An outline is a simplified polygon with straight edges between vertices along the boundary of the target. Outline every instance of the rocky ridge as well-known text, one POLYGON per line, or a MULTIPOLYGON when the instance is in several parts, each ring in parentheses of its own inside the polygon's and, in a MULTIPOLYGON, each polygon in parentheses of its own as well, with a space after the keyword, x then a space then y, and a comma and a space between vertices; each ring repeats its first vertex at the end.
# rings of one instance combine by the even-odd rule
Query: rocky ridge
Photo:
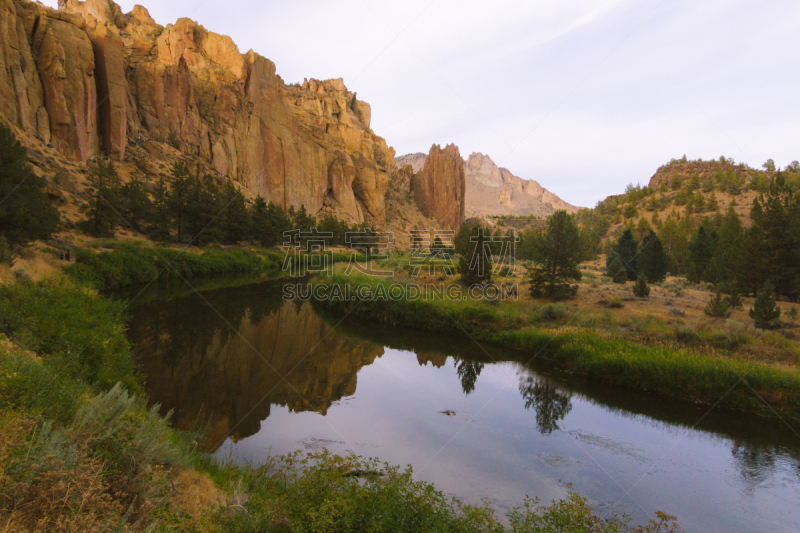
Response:
POLYGON ((385 199, 389 173, 395 169, 394 151, 370 129, 371 109, 346 88, 342 80, 308 80, 299 88, 287 87, 276 73, 274 63, 252 51, 242 54, 229 37, 213 33, 185 17, 164 27, 155 22, 144 7, 137 6, 127 15, 111 0, 61 0, 58 11, 27 0, 0 0, 0 73, 0 116, 19 130, 21 140, 58 167, 82 166, 100 154, 118 160, 122 176, 137 174, 154 181, 176 157, 185 158, 224 181, 233 180, 252 196, 259 194, 285 208, 304 205, 311 214, 332 213, 347 221, 385 224, 385 199))

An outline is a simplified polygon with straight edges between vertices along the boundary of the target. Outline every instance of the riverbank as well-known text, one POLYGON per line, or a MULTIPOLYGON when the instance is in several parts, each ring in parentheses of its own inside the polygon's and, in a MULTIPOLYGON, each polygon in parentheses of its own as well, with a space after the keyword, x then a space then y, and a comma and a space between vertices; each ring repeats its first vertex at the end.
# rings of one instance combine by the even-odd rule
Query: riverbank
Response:
MULTIPOLYGON (((324 454, 282 457, 259 467, 221 464, 195 449, 197 435, 175 431, 156 406, 149 409, 142 395, 142 380, 124 332, 125 303, 108 299, 97 292, 133 279, 147 279, 139 270, 152 273, 146 258, 155 251, 133 252, 128 249, 99 252, 96 259, 77 262, 87 267, 36 282, 7 272, 2 279, 18 278, 0 286, 0 491, 7 496, 0 501, 0 518, 8 530, 72 531, 78 529, 144 530, 152 526, 164 531, 484 531, 550 531, 557 524, 569 523, 576 531, 655 531, 656 524, 637 529, 618 519, 599 519, 585 500, 573 492, 568 499, 544 508, 535 502, 510 514, 508 529, 500 525, 493 509, 473 507, 447 497, 428 484, 414 481, 411 472, 354 457, 343 458, 324 454)), ((208 255, 208 264, 252 266, 250 253, 220 250, 208 255)), ((659 515, 657 523, 668 521, 659 515)))
MULTIPOLYGON (((529 357, 548 360, 567 370, 608 384, 775 417, 776 413, 796 420, 800 418, 800 371, 778 365, 741 360, 721 354, 708 353, 654 343, 644 344, 630 340, 609 330, 571 325, 564 320, 566 312, 557 304, 527 305, 524 310, 519 302, 451 298, 445 289, 443 297, 407 299, 390 297, 392 282, 372 277, 337 275, 317 279, 312 283, 330 288, 315 303, 322 308, 360 318, 452 336, 469 336, 476 340, 521 351, 529 357), (327 297, 335 292, 333 286, 368 287, 369 291, 361 293, 356 300, 327 297)), ((339 294, 356 294, 355 290, 340 289, 339 294)))

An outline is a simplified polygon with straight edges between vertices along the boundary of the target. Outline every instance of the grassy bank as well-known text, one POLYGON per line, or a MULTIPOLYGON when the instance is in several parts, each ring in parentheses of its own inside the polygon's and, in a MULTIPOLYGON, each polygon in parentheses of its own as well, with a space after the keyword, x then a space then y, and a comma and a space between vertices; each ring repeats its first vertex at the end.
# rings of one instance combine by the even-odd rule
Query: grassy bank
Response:
MULTIPOLYGON (((324 308, 371 320, 453 336, 462 336, 466 333, 475 339, 523 351, 526 355, 552 361, 567 370, 614 385, 712 404, 719 401, 720 405, 770 416, 775 414, 755 395, 754 390, 780 412, 795 419, 800 418, 800 370, 747 361, 658 344, 647 345, 626 339, 607 330, 571 326, 565 322, 562 307, 551 305, 521 307, 520 302, 498 302, 428 298, 394 300, 390 298, 363 298, 358 301, 323 298, 316 303, 324 308)), ((331 278, 319 279, 318 283, 329 285, 370 285, 373 294, 390 294, 390 282, 373 278, 347 276, 338 273, 331 278)))
POLYGON ((660 531, 672 531, 662 516, 646 527, 630 527, 625 519, 600 519, 584 499, 573 493, 569 499, 544 507, 533 501, 511 514, 508 527, 501 526, 493 509, 473 506, 446 497, 429 484, 413 481, 412 472, 358 457, 338 457, 327 454, 279 457, 257 467, 219 463, 193 449, 194 436, 174 431, 156 406, 148 409, 129 345, 124 335, 123 307, 65 276, 36 283, 25 279, 0 287, 0 496, 0 523, 5 531, 270 531, 281 532, 442 531, 467 532, 600 531, 656 531, 657 523, 663 523, 660 531))
MULTIPOLYGON (((89 285, 104 292, 115 291, 130 287, 140 287, 153 282, 166 282, 228 276, 243 276, 264 273, 279 274, 284 266, 286 259, 285 251, 278 250, 227 248, 208 248, 201 251, 136 244, 111 242, 112 249, 81 248, 75 252, 75 263, 65 269, 72 278, 81 283, 89 285)), ((348 261, 351 255, 343 253, 329 253, 328 258, 333 262, 348 261)), ((302 261, 307 255, 293 255, 288 258, 293 262, 302 261)))

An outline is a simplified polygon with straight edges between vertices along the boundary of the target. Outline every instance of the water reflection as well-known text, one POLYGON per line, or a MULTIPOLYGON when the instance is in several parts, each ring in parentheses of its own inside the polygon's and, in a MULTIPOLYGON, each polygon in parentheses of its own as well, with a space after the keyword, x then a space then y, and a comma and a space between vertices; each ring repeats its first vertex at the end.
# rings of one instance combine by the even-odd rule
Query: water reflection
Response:
POLYGON ((540 433, 544 435, 551 433, 558 428, 558 421, 562 420, 572 409, 571 396, 568 392, 563 391, 548 379, 534 375, 528 375, 522 378, 519 389, 525 402, 525 409, 533 409, 536 415, 536 425, 540 433))
POLYGON ((558 372, 515 352, 477 345, 469 339, 455 339, 321 314, 308 303, 282 301, 281 285, 262 283, 152 301, 133 310, 129 328, 152 401, 175 411, 176 426, 191 429, 199 418, 209 423, 208 450, 214 449, 230 434, 235 442, 258 432, 272 405, 283 406, 292 412, 312 411, 325 415, 333 404, 356 393, 358 373, 384 354, 384 347, 415 353, 418 365, 442 371, 451 357, 463 395, 474 398, 481 379, 487 379, 487 367, 498 361, 514 362, 520 377, 516 406, 526 408, 535 418, 535 428, 541 436, 554 439, 563 420, 573 412, 573 403, 591 404, 617 417, 637 419, 664 432, 695 434, 698 430, 722 440, 746 489, 753 492, 776 478, 792 479, 795 484, 800 474, 797 457, 800 443, 794 435, 778 424, 760 418, 715 410, 707 415, 707 408, 609 387, 558 372))
POLYGON ((357 371, 383 354, 383 347, 340 334, 318 316, 310 305, 282 301, 279 292, 268 286, 260 286, 256 292, 253 287, 216 291, 149 305, 136 311, 129 325, 130 335, 135 341, 138 360, 147 379, 147 387, 152 401, 175 411, 175 424, 187 430, 201 417, 209 424, 207 447, 214 449, 230 434, 236 441, 259 431, 261 421, 269 417, 271 405, 283 405, 295 412, 310 411, 326 414, 332 403, 355 392, 357 371))

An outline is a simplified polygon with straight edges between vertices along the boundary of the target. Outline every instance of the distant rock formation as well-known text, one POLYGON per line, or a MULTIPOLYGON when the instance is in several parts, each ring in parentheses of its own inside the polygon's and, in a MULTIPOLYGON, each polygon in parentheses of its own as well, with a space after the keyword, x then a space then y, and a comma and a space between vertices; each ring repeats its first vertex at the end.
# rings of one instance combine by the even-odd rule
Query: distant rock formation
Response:
MULTIPOLYGON (((534 215, 539 216, 547 216, 558 210, 564 210, 575 213, 579 208, 567 203, 557 196, 542 187, 537 181, 523 179, 514 175, 507 169, 498 167, 488 156, 480 153, 471 153, 465 164, 465 180, 466 188, 465 215, 468 219, 499 215, 522 216, 534 215)), ((396 157, 398 167, 409 165, 418 173, 424 166, 427 156, 421 152, 396 157)))
POLYGON ((443 149, 438 145, 434 144, 425 160, 423 167, 411 180, 411 189, 415 202, 422 214, 438 223, 441 229, 448 229, 457 230, 465 218, 465 179, 464 162, 460 155, 458 147, 453 144, 448 145, 443 149))
POLYGON ((126 152, 147 144, 147 152, 189 158, 221 177, 236 181, 253 196, 257 194, 286 208, 304 206, 312 215, 324 210, 346 220, 384 224, 388 172, 394 168, 394 151, 370 129, 371 108, 346 89, 342 80, 308 80, 300 87, 285 86, 271 61, 251 51, 241 54, 231 38, 211 32, 185 17, 165 27, 158 25, 141 5, 125 15, 112 0, 60 0, 58 11, 27 0, 0 0, 0 116, 45 146, 51 144, 61 155, 81 163, 103 153, 121 162, 135 163, 148 179, 154 163, 131 160, 126 152))
POLYGON ((579 208, 567 203, 557 196, 545 189, 536 181, 522 179, 512 174, 508 169, 500 168, 486 155, 479 153, 472 153, 466 163, 466 180, 467 188, 466 213, 468 217, 476 217, 492 215, 527 216, 529 215, 547 216, 558 210, 564 210, 575 213, 579 208))
POLYGON ((406 165, 410 165, 414 173, 419 172, 423 168, 427 155, 421 152, 410 154, 402 156, 397 157, 396 160, 398 168, 401 168, 406 165))

